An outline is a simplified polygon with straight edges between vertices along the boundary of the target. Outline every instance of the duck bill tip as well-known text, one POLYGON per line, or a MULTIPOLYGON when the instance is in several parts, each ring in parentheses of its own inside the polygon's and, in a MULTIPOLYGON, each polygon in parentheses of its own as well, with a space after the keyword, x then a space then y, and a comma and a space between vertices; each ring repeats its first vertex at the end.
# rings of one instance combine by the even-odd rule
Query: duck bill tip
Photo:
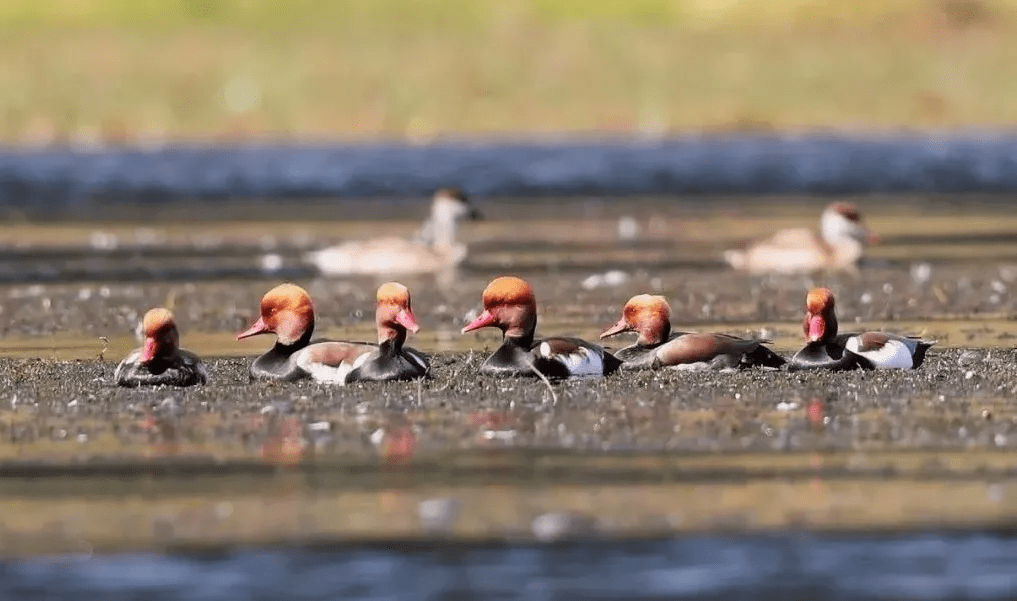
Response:
POLYGON ((420 328, 416 321, 415 317, 411 311, 407 310, 400 310, 395 317, 396 322, 404 327, 409 331, 416 334, 420 328))
POLYGON ((153 360, 157 353, 158 349, 158 344, 154 338, 148 337, 144 341, 139 358, 139 363, 146 364, 153 360))
POLYGON ((245 339, 259 334, 268 333, 272 331, 270 327, 265 322, 263 318, 259 318, 252 327, 245 331, 237 334, 236 339, 239 340, 245 339))
POLYGON ((603 339, 613 336, 630 330, 627 323, 620 321, 602 332, 598 338, 603 339))
POLYGON ((462 328, 461 333, 463 334, 486 327, 493 326, 495 322, 495 317, 489 310, 484 310, 481 314, 476 317, 472 322, 462 328))

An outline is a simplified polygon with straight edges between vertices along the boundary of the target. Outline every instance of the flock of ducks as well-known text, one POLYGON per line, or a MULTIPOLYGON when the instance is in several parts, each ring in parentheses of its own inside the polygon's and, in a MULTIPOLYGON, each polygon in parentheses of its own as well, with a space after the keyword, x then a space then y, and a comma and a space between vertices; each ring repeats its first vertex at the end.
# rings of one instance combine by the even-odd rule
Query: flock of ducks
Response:
MULTIPOLYGON (((642 294, 632 297, 623 308, 620 320, 601 334, 601 339, 631 331, 638 333, 635 343, 612 353, 597 344, 573 337, 536 338, 537 315, 535 295, 529 283, 512 275, 495 278, 482 293, 483 311, 461 330, 463 334, 490 326, 502 330, 502 344, 480 365, 479 373, 500 377, 538 376, 547 379, 608 375, 620 369, 727 369, 756 367, 793 370, 910 369, 919 367, 933 341, 881 332, 839 333, 833 294, 826 288, 815 288, 807 294, 803 324, 806 345, 788 360, 766 347, 768 340, 743 338, 719 333, 671 332, 669 305, 664 297, 642 294)), ((377 343, 314 339, 314 308, 310 297, 302 287, 288 283, 272 288, 261 300, 259 318, 249 329, 237 335, 238 340, 264 334, 275 334, 275 344, 250 365, 251 378, 288 381, 306 379, 340 385, 361 381, 390 381, 423 378, 431 373, 427 355, 405 345, 408 332, 416 333, 419 328, 411 307, 410 292, 404 285, 391 281, 378 288, 376 302, 377 343)), ((207 374, 199 357, 179 347, 179 336, 171 313, 162 307, 150 310, 143 319, 144 345, 128 355, 115 371, 116 382, 123 386, 171 385, 184 386, 207 382, 207 374)))
MULTIPOLYGON (((483 311, 461 330, 463 334, 489 326, 502 330, 503 343, 479 368, 480 373, 503 377, 536 376, 553 379, 608 375, 619 369, 731 369, 747 367, 844 370, 919 367, 933 341, 881 332, 839 333, 833 294, 826 288, 815 288, 807 294, 803 323, 806 345, 788 360, 766 347, 768 340, 744 338, 718 333, 672 332, 669 306, 665 297, 641 294, 628 299, 618 322, 601 333, 601 339, 635 331, 637 341, 611 354, 598 344, 571 337, 536 338, 537 310, 532 286, 518 277, 505 276, 494 279, 482 293, 483 311)), ((304 289, 288 282, 272 289, 261 299, 259 319, 236 339, 274 333, 276 343, 249 366, 252 378, 291 381, 305 378, 341 385, 359 381, 410 380, 430 375, 428 355, 404 345, 408 334, 420 329, 411 308, 410 291, 401 283, 389 282, 377 289, 376 302, 377 343, 313 339, 315 317, 312 300, 304 289)), ((307 257, 325 275, 431 272, 458 265, 466 256, 466 247, 457 240, 458 222, 480 217, 465 194, 457 188, 442 188, 434 194, 430 218, 413 239, 387 238, 350 242, 310 253, 307 257)), ((783 230, 743 250, 728 250, 723 257, 735 268, 754 273, 802 273, 818 271, 856 270, 866 244, 878 238, 866 228, 856 206, 836 201, 821 216, 819 234, 806 229, 783 230)), ((171 313, 165 308, 150 310, 143 319, 144 346, 130 353, 116 369, 114 379, 122 386, 172 385, 185 386, 207 382, 207 374, 198 356, 179 348, 179 335, 171 313)))

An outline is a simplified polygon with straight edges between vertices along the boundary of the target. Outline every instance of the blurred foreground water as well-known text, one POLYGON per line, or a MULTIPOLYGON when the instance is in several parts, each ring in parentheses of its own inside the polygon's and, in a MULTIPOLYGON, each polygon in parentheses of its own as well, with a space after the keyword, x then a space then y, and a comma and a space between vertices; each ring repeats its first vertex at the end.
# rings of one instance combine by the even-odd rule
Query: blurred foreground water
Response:
POLYGON ((321 599, 515 599, 531 601, 550 599, 724 599, 782 601, 790 599, 858 600, 893 599, 934 600, 1005 600, 1017 596, 1017 538, 986 533, 956 534, 925 533, 907 536, 835 536, 792 534, 753 536, 698 536, 664 541, 617 543, 591 542, 545 546, 474 547, 443 544, 405 549, 359 548, 320 551, 248 549, 204 557, 141 555, 118 555, 106 557, 62 556, 0 563, 0 599, 156 599, 160 600, 321 599))

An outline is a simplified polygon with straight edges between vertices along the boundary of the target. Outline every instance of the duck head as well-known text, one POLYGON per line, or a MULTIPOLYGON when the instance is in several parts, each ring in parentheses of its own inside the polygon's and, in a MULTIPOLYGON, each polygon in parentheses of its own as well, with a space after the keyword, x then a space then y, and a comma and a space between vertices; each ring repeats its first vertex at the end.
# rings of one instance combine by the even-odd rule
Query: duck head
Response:
POLYGON ((142 328, 144 339, 142 351, 138 361, 142 364, 146 364, 158 357, 166 357, 171 356, 177 351, 179 343, 179 336, 173 315, 167 308, 153 308, 145 314, 142 323, 142 328))
POLYGON ((876 243, 880 238, 866 227, 860 213, 854 203, 836 202, 829 205, 821 216, 821 231, 823 239, 829 244, 834 245, 845 240, 853 240, 860 243, 876 243))
POLYGON ((621 318, 615 325, 607 329, 600 335, 601 339, 621 333, 635 330, 638 334, 637 343, 641 345, 657 345, 665 341, 670 333, 670 308, 668 302, 663 296, 644 294, 631 297, 624 307, 621 318))
POLYGON ((439 188, 434 195, 432 203, 432 218, 436 221, 478 220, 482 218, 481 214, 471 203, 469 198, 463 190, 457 187, 439 188))
POLYGON ((379 287, 376 297, 376 321, 379 343, 392 339, 405 340, 407 330, 415 333, 420 329, 411 308, 410 294, 407 287, 397 282, 388 282, 379 287))
POLYGON ((277 286, 263 296, 260 306, 260 317, 251 328, 237 335, 238 340, 265 333, 276 333, 279 344, 292 345, 305 337, 309 337, 314 328, 314 314, 312 302, 306 291, 297 285, 287 283, 277 286))
POLYGON ((504 336, 518 338, 532 338, 536 327, 536 303, 532 288, 522 279, 511 276, 505 276, 494 279, 485 289, 482 297, 484 310, 475 320, 462 329, 462 334, 486 327, 496 327, 502 330, 504 336))
POLYGON ((838 330, 838 325, 835 313, 835 301, 832 292, 825 288, 813 288, 807 295, 805 306, 805 315, 803 321, 803 331, 808 342, 826 341, 836 337, 838 330))

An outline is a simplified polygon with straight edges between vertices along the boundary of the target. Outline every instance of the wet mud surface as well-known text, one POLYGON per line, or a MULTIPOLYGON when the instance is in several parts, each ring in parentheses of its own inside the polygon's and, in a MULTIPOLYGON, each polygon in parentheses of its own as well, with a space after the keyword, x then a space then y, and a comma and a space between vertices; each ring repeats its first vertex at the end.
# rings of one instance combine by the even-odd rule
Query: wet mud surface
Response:
POLYGON ((1017 363, 1014 350, 950 350, 932 351, 922 369, 915 372, 790 373, 779 370, 753 369, 736 372, 647 371, 553 384, 555 397, 539 379, 500 380, 475 374, 483 354, 443 354, 435 357, 433 378, 417 383, 366 383, 340 387, 311 383, 249 383, 246 359, 214 359, 209 362, 210 384, 188 388, 124 389, 110 384, 114 363, 93 361, 4 360, 0 366, 0 454, 6 458, 66 459, 84 456, 133 457, 204 455, 226 458, 264 458, 276 453, 292 453, 290 460, 339 456, 435 455, 449 449, 531 448, 592 451, 711 451, 868 450, 1017 447, 1017 363))

